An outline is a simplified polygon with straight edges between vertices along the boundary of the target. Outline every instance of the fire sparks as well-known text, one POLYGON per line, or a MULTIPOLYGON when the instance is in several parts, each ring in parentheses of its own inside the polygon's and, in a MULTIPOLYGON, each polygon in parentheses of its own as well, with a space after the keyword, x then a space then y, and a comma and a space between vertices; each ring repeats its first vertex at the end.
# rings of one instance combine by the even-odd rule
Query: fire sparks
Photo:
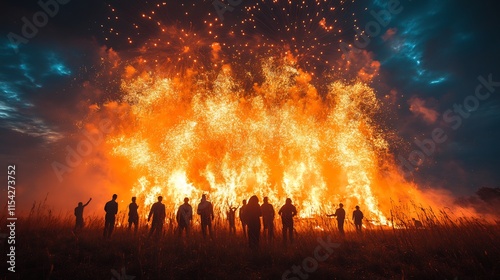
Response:
MULTIPOLYGON (((379 72, 380 65, 366 50, 346 62, 336 46, 342 41, 344 27, 357 25, 353 1, 341 1, 333 6, 327 1, 319 0, 310 5, 305 2, 259 1, 242 9, 242 20, 230 17, 222 24, 214 13, 202 14, 198 4, 173 3, 157 5, 154 10, 142 13, 141 19, 132 20, 136 36, 127 38, 137 44, 142 41, 143 45, 122 52, 126 60, 121 81, 122 99, 114 107, 120 108, 117 128, 107 141, 108 154, 120 160, 120 165, 110 167, 126 170, 130 191, 146 209, 161 195, 171 212, 187 197, 195 201, 206 192, 216 209, 224 210, 229 205, 235 205, 255 194, 261 197, 268 196, 271 203, 279 206, 288 196, 296 204, 300 217, 313 217, 331 212, 340 201, 350 210, 358 204, 372 223, 389 224, 391 199, 436 205, 399 174, 380 126, 375 120, 380 104, 370 83, 379 72), (167 8, 179 8, 187 18, 170 24, 164 22, 167 8)), ((107 25, 126 27, 109 19, 107 25)), ((106 34, 115 32, 115 27, 110 27, 106 34)), ((110 106, 100 106, 107 112, 110 106)))
POLYGON ((120 131, 109 140, 114 156, 125 158, 136 178, 131 192, 147 206, 155 202, 156 196, 161 194, 172 209, 186 197, 194 199, 207 192, 215 206, 223 208, 229 204, 236 205, 242 200, 256 194, 261 197, 266 196, 274 203, 281 203, 289 196, 300 210, 300 217, 310 217, 328 212, 340 201, 352 205, 359 204, 375 219, 383 223, 387 221, 372 190, 380 167, 378 155, 387 153, 387 144, 371 120, 377 109, 377 100, 372 88, 360 82, 349 84, 333 81, 323 97, 310 82, 312 77, 295 66, 295 61, 285 58, 263 60, 261 66, 262 82, 254 84, 250 92, 243 88, 228 66, 222 68, 213 81, 200 74, 188 76, 183 79, 145 73, 122 79, 123 103, 128 104, 127 120, 122 122, 120 131))

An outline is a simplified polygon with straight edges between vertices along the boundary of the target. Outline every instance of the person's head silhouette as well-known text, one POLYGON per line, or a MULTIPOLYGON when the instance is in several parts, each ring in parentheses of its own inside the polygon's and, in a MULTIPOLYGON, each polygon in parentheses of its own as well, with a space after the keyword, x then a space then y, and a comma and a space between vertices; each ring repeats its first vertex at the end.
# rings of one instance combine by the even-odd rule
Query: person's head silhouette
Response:
POLYGON ((136 197, 132 197, 132 202, 136 203, 134 202, 136 202, 136 197))
POLYGON ((255 195, 253 195, 249 200, 248 204, 257 205, 258 205, 259 201, 258 197, 255 195))
POLYGON ((186 203, 186 205, 189 201, 189 198, 185 197, 184 199, 184 203, 186 203))
POLYGON ((115 200, 117 199, 117 194, 113 194, 112 199, 115 200))
POLYGON ((158 196, 158 202, 161 202, 163 198, 161 197, 163 196, 158 196))

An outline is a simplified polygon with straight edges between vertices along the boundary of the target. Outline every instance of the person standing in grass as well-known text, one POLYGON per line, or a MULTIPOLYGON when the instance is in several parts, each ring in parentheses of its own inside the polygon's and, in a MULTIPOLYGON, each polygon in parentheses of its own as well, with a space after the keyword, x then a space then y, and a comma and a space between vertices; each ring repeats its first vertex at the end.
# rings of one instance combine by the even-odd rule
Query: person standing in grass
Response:
POLYGON ((158 196, 158 201, 152 205, 150 212, 148 216, 148 223, 151 219, 152 216, 153 218, 150 231, 149 236, 155 235, 160 236, 162 232, 163 226, 166 216, 165 206, 162 202, 162 196, 158 196))
POLYGON ((207 201, 206 195, 204 194, 203 193, 201 201, 198 206, 197 213, 197 214, 201 216, 201 226, 203 238, 206 238, 207 234, 207 230, 208 228, 208 233, 211 239, 213 238, 212 231, 212 221, 214 220, 214 216, 213 207, 211 203, 212 202, 207 201))
POLYGON ((352 218, 354 222, 356 230, 359 233, 361 233, 362 227, 362 220, 364 217, 362 211, 358 210, 361 208, 359 206, 355 206, 356 210, 354 211, 353 212, 352 218))
POLYGON ((185 230, 187 237, 189 234, 189 230, 192 219, 193 214, 192 207, 189 203, 189 198, 185 197, 184 200, 184 204, 181 205, 178 209, 176 217, 176 220, 178 224, 178 233, 180 237, 182 235, 182 231, 185 230))
POLYGON ((247 235, 247 228, 246 215, 245 210, 247 205, 247 201, 245 200, 242 201, 243 204, 240 209, 239 212, 239 216, 242 227, 243 232, 245 239, 247 235))
POLYGON ((85 207, 89 204, 92 199, 91 197, 86 204, 84 204, 81 202, 79 202, 77 207, 74 210, 74 214, 76 217, 76 223, 74 229, 75 233, 76 232, 82 229, 84 226, 83 212, 84 208, 85 207))
POLYGON ((339 205, 339 208, 337 208, 334 214, 327 215, 327 217, 335 216, 337 220, 338 224, 338 228, 341 235, 344 235, 344 230, 343 225, 344 227, 345 214, 345 210, 343 209, 343 205, 341 202, 339 205))
POLYGON ((260 208, 258 197, 254 194, 249 200, 245 210, 246 214, 248 230, 248 235, 249 245, 251 249, 257 249, 259 245, 261 224, 260 219, 262 215, 261 206, 260 208))
POLYGON ((283 243, 286 244, 287 242, 287 232, 290 242, 293 243, 293 232, 294 228, 293 217, 297 215, 297 211, 296 207, 292 204, 292 199, 288 198, 287 197, 285 205, 283 205, 280 209, 278 213, 281 216, 283 228, 282 235, 283 233, 283 243))
POLYGON ((117 196, 117 194, 113 194, 112 199, 112 200, 107 202, 105 205, 104 209, 106 213, 105 218, 105 224, 103 236, 106 238, 110 238, 111 235, 113 231, 115 223, 115 215, 117 214, 118 210, 118 203, 116 202, 117 196))
POLYGON ((128 222, 128 229, 130 230, 132 226, 133 223, 134 227, 134 233, 137 233, 138 227, 138 222, 139 218, 138 211, 138 206, 136 202, 136 197, 132 197, 132 201, 129 205, 128 222))
POLYGON ((231 234, 235 234, 236 233, 235 222, 235 214, 238 207, 229 206, 229 208, 226 214, 227 214, 227 217, 229 225, 229 230, 231 234))
POLYGON ((272 241, 274 237, 274 222, 275 212, 273 206, 273 205, 268 202, 268 197, 264 197, 263 202, 261 206, 262 215, 264 230, 264 236, 267 237, 268 241, 272 241))

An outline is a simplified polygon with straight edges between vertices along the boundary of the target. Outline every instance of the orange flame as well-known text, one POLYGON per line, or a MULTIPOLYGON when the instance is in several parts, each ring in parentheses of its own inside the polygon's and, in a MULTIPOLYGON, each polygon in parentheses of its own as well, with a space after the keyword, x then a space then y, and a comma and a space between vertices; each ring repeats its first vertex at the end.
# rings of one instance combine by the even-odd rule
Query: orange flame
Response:
POLYGON ((412 184, 407 183, 400 175, 388 151, 388 144, 372 120, 379 107, 373 88, 361 82, 345 83, 336 81, 331 83, 326 93, 320 95, 311 82, 311 76, 298 68, 293 59, 285 58, 281 59, 271 58, 264 60, 261 65, 262 81, 254 84, 252 90, 244 89, 229 65, 223 66, 213 81, 207 78, 209 74, 190 71, 182 78, 177 75, 165 77, 155 72, 140 73, 128 65, 122 83, 123 99, 127 112, 121 116, 120 126, 108 141, 114 157, 126 159, 130 176, 134 181, 131 193, 143 201, 144 209, 156 201, 156 196, 163 195, 168 208, 173 209, 186 197, 197 199, 207 192, 215 207, 224 208, 229 204, 235 205, 254 194, 260 197, 268 196, 271 202, 278 206, 288 197, 297 205, 300 217, 311 217, 332 211, 335 205, 342 202, 348 210, 359 204, 368 218, 387 225, 390 198, 425 200, 412 184))

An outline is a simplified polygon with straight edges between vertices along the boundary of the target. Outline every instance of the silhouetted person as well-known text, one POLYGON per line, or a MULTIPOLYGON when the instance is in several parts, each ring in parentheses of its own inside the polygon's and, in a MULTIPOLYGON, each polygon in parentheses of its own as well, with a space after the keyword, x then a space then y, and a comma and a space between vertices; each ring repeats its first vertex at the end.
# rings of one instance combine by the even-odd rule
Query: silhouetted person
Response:
POLYGON ((74 214, 76 217, 76 225, 75 223, 74 231, 76 231, 81 230, 84 226, 83 212, 85 207, 89 204, 92 199, 91 197, 86 204, 84 204, 81 202, 79 202, 77 207, 74 210, 74 214))
POLYGON ((356 230, 359 233, 361 233, 362 227, 362 220, 364 217, 362 211, 359 210, 360 207, 359 206, 355 206, 356 210, 354 211, 353 212, 352 218, 354 222, 356 230))
POLYGON ((287 197, 285 205, 283 205, 280 209, 278 213, 281 216, 283 228, 283 243, 286 244, 287 240, 287 231, 290 242, 293 242, 293 234, 294 226, 293 217, 297 215, 297 212, 296 208, 292 203, 292 199, 288 198, 287 197))
POLYGON ((182 231, 185 230, 186 234, 186 236, 188 236, 193 214, 192 207, 189 203, 189 198, 185 197, 187 198, 184 198, 184 204, 180 205, 178 209, 176 217, 176 220, 178 224, 178 233, 180 237, 182 235, 182 231))
POLYGON ((261 206, 264 230, 264 236, 268 238, 269 241, 272 241, 274 237, 274 222, 275 212, 273 207, 268 201, 268 197, 264 197, 263 203, 261 206))
POLYGON ((229 208, 226 214, 227 214, 227 218, 229 225, 229 230, 231 234, 235 234, 236 233, 235 222, 236 211, 238 208, 239 207, 235 207, 229 206, 229 208))
POLYGON ((258 248, 260 237, 260 233, 261 225, 260 218, 262 215, 261 206, 260 208, 258 197, 254 194, 249 200, 245 210, 246 219, 248 228, 248 235, 249 245, 252 250, 258 248))
POLYGON ((339 205, 339 208, 337 208, 334 214, 328 215, 327 215, 328 217, 335 216, 337 220, 338 224, 338 227, 340 234, 344 235, 344 230, 343 225, 344 227, 345 214, 345 210, 343 209, 343 205, 341 202, 339 205))
POLYGON ((417 220, 414 218, 412 218, 412 219, 414 223, 415 228, 422 228, 423 226, 422 222, 418 220, 417 220))
POLYGON ((138 222, 139 218, 138 211, 138 207, 139 207, 136 202, 136 197, 132 197, 132 201, 129 205, 128 222, 128 229, 130 230, 132 226, 133 223, 134 227, 134 232, 137 233, 138 227, 138 222))
POLYGON ((201 224, 202 234, 205 239, 207 235, 207 228, 211 239, 212 237, 213 239, 212 230, 212 220, 214 220, 214 215, 213 208, 212 204, 208 201, 207 201, 205 193, 204 195, 203 193, 201 201, 198 206, 197 213, 197 214, 201 216, 201 224))
POLYGON ((163 224, 165 220, 166 216, 165 205, 161 203, 162 199, 162 196, 158 196, 158 201, 152 205, 150 212, 148 216, 148 223, 151 219, 152 216, 153 218, 149 235, 150 236, 154 234, 158 236, 162 235, 163 224))
POLYGON ((114 194, 113 193, 112 200, 107 202, 105 205, 104 209, 106 213, 105 218, 105 223, 104 232, 103 234, 105 238, 109 238, 111 235, 113 231, 115 223, 115 215, 117 214, 118 210, 118 203, 116 202, 117 196, 118 195, 114 194))
POLYGON ((245 238, 247 235, 247 224, 245 212, 246 207, 247 203, 247 201, 245 200, 242 201, 243 204, 240 209, 239 212, 239 216, 242 227, 243 233, 245 238))

